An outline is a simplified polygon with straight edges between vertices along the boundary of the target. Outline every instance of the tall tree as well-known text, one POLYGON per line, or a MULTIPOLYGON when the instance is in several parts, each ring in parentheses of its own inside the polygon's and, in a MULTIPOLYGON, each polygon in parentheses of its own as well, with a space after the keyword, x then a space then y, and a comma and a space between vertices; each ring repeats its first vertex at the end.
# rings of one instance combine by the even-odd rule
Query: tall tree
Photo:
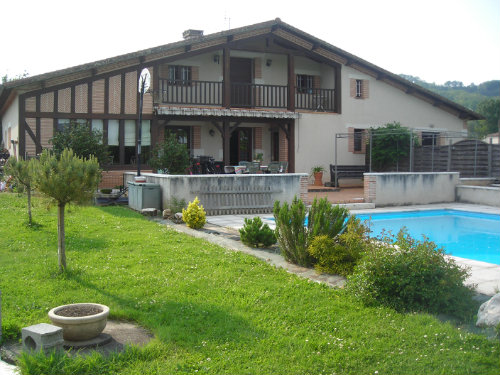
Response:
POLYGON ((74 151, 75 155, 84 158, 88 158, 92 155, 97 159, 100 165, 104 165, 109 163, 109 155, 108 146, 102 143, 102 133, 97 130, 92 130, 89 123, 80 123, 72 120, 69 125, 65 126, 62 130, 58 131, 50 140, 53 145, 53 149, 56 155, 61 155, 64 149, 71 149, 74 151))
POLYGON ((65 149, 59 157, 45 149, 40 158, 35 175, 35 183, 38 190, 45 195, 52 199, 58 208, 58 263, 61 271, 66 270, 65 237, 65 231, 64 218, 65 206, 69 203, 82 204, 90 201, 96 190, 101 177, 101 172, 98 161, 92 156, 88 159, 78 157, 72 150, 65 149))
POLYGON ((20 192, 24 191, 27 193, 28 215, 28 225, 32 226, 31 198, 31 193, 33 188, 34 176, 33 174, 34 164, 39 161, 35 159, 28 161, 20 159, 19 160, 12 156, 7 162, 5 166, 5 173, 11 176, 13 180, 17 185, 20 190, 20 192))

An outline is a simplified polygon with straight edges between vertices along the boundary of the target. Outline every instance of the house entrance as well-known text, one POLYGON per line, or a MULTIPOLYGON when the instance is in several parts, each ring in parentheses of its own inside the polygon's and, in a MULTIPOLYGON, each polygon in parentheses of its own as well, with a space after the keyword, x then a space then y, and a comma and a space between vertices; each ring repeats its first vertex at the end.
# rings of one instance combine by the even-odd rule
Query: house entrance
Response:
POLYGON ((241 161, 252 161, 252 139, 252 128, 238 128, 231 133, 230 144, 230 165, 237 165, 241 161))
POLYGON ((231 105, 238 107, 248 107, 252 106, 252 92, 251 88, 252 80, 252 59, 244 58, 237 58, 233 57, 230 62, 231 98, 231 105))

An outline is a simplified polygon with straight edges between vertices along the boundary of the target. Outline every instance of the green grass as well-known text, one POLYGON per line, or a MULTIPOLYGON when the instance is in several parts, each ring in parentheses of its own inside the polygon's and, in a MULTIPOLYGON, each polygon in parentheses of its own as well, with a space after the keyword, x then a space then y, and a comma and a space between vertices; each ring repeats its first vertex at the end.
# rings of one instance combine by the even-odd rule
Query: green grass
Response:
POLYGON ((151 330, 157 338, 143 348, 131 348, 120 354, 105 358, 97 354, 84 358, 70 358, 63 356, 23 356, 21 363, 23 373, 122 374, 208 373, 219 374, 330 374, 335 373, 380 374, 499 374, 500 343, 463 331, 426 314, 400 314, 386 308, 366 308, 349 298, 347 293, 308 281, 274 268, 259 260, 173 231, 143 218, 124 207, 71 207, 66 216, 66 229, 68 272, 59 275, 57 263, 56 214, 54 209, 47 210, 39 199, 34 202, 33 216, 37 226, 26 227, 26 198, 2 192, 0 199, 0 289, 2 293, 3 338, 18 338, 22 327, 48 321, 47 312, 57 305, 78 302, 97 302, 110 306, 111 318, 133 321, 151 330))

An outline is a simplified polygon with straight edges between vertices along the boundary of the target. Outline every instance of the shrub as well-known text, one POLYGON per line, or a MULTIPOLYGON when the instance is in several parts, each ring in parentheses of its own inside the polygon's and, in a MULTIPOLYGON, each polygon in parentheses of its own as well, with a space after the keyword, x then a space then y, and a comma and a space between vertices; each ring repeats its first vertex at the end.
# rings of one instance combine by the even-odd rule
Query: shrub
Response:
POLYGON ((463 269, 452 260, 446 258, 443 249, 438 249, 434 243, 426 239, 419 241, 412 239, 406 230, 401 230, 395 238, 385 238, 384 243, 392 240, 392 244, 380 244, 371 248, 362 259, 352 275, 348 278, 347 289, 368 305, 382 304, 402 312, 411 311, 423 311, 433 313, 446 313, 461 318, 469 317, 474 307, 472 300, 473 292, 472 287, 463 285, 469 273, 463 269))
POLYGON ((279 201, 275 201, 273 212, 276 224, 275 234, 282 254, 286 260, 304 266, 310 266, 313 260, 307 251, 308 243, 308 232, 305 226, 306 210, 305 204, 295 196, 290 207, 286 201, 281 206, 279 201))
POLYGON ((110 154, 107 145, 102 143, 103 137, 102 131, 92 130, 89 122, 82 123, 72 120, 71 120, 70 124, 66 126, 60 131, 56 132, 49 142, 53 144, 53 152, 59 157, 65 149, 72 149, 75 155, 81 158, 89 159, 93 155, 98 161, 100 165, 104 165, 110 163, 110 154))
POLYGON ((169 201, 166 208, 168 208, 172 211, 172 215, 173 214, 180 212, 186 208, 186 203, 185 199, 177 199, 176 197, 172 197, 169 201))
POLYGON ((276 201, 274 207, 274 215, 276 222, 276 228, 275 232, 282 253, 286 260, 304 266, 309 266, 314 263, 314 259, 307 250, 311 242, 316 236, 325 235, 331 238, 334 238, 345 230, 349 212, 347 209, 332 205, 324 198, 319 200, 314 199, 309 214, 307 226, 304 225, 307 212, 305 204, 295 196, 290 207, 285 201, 281 207, 279 201, 276 201))
POLYGON ((315 237, 321 235, 326 235, 331 238, 334 238, 346 229, 349 216, 349 211, 345 208, 337 205, 333 205, 325 198, 318 200, 315 197, 310 209, 308 219, 308 234, 311 240, 315 237))
POLYGON ((354 268, 370 245, 366 235, 367 229, 361 224, 359 219, 351 218, 348 222, 346 231, 334 238, 324 235, 317 236, 312 240, 308 250, 311 255, 315 258, 316 262, 314 266, 317 271, 333 274, 337 274, 345 276, 352 274, 354 268))
POLYGON ((203 207, 200 203, 198 197, 195 197, 194 201, 189 203, 187 209, 182 209, 182 220, 186 223, 188 227, 195 229, 200 229, 205 225, 206 221, 206 215, 203 207))
POLYGON ((151 167, 157 170, 162 170, 169 174, 185 174, 190 164, 189 151, 186 144, 180 144, 175 133, 167 131, 164 142, 157 144, 153 150, 149 163, 151 167))
POLYGON ((252 247, 258 247, 260 246, 267 247, 276 243, 277 241, 276 237, 273 231, 269 228, 268 224, 263 224, 263 223, 260 217, 254 217, 253 220, 247 218, 246 217, 244 221, 245 223, 243 228, 239 230, 240 234, 241 241, 245 244, 252 247))

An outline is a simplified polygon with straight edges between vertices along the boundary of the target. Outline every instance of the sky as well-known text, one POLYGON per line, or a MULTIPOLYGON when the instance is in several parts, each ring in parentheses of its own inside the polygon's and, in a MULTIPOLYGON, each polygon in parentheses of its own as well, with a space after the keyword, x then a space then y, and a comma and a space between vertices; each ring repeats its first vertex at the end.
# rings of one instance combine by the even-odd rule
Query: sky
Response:
POLYGON ((187 29, 201 29, 206 34, 271 20, 279 17, 282 21, 393 73, 416 76, 426 81, 441 84, 447 81, 461 81, 466 85, 500 78, 500 0, 338 0, 288 1, 266 0, 239 1, 215 0, 207 1, 193 0, 177 2, 166 0, 88 0, 84 1, 34 0, 7 0, 0 8, 0 76, 14 77, 25 72, 32 76, 182 40, 182 32, 187 29))

